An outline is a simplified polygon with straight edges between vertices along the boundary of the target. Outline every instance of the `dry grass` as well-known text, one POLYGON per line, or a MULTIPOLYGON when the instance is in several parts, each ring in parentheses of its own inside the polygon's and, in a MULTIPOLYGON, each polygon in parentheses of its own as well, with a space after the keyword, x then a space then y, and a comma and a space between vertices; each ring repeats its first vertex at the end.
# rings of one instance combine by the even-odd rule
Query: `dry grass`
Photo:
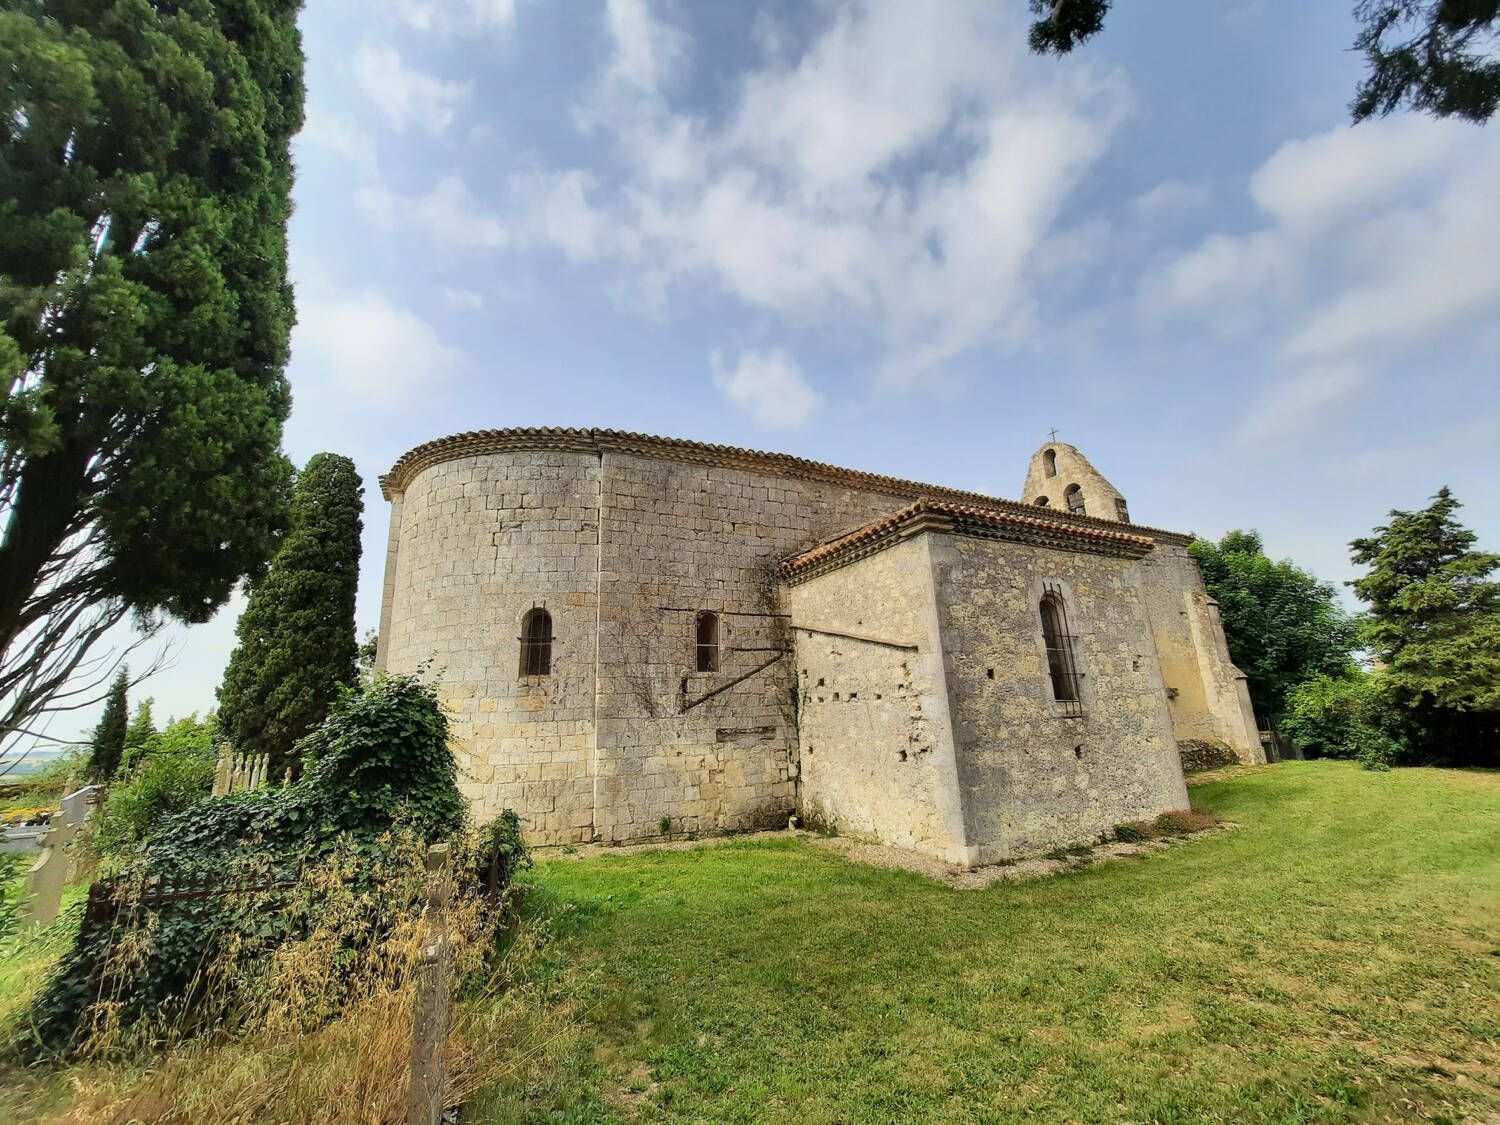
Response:
POLYGON ((1153 820, 1128 822, 1116 827, 1116 838, 1125 842, 1132 842, 1156 839, 1172 836, 1182 836, 1218 827, 1220 823, 1218 819, 1210 815, 1190 809, 1181 809, 1162 813, 1153 820))
MULTIPOLYGON (((169 1125, 230 1121, 242 1125, 366 1125, 405 1121, 414 988, 410 972, 377 981, 339 1017, 301 1034, 272 1031, 271 1027, 291 1028, 299 1019, 294 1011, 277 1012, 265 1025, 236 1040, 186 1042, 150 1061, 96 1062, 73 1068, 69 1105, 31 1119, 42 1125, 169 1125)), ((514 973, 532 963, 541 930, 523 928, 500 969, 487 975, 481 987, 457 1003, 447 1045, 449 1104, 459 1104, 483 1086, 519 1081, 546 1037, 567 1038, 573 1030, 568 1008, 540 1004, 531 987, 515 987, 514 973)))
MULTIPOLYGON (((355 889, 347 858, 310 873, 294 909, 316 904, 306 936, 282 947, 259 967, 241 962, 233 945, 201 974, 216 1027, 191 1035, 176 1015, 122 1027, 107 1007, 97 1014, 81 1062, 0 1074, 0 1120, 65 1125, 169 1125, 231 1121, 241 1125, 360 1125, 405 1121, 413 1011, 421 950, 435 938, 431 921, 420 916, 426 886, 414 852, 401 875, 382 881, 377 892, 355 889)), ((446 916, 453 985, 458 992, 448 1042, 448 1105, 458 1104, 479 1088, 517 1080, 545 1044, 569 1037, 571 1008, 539 998, 531 967, 550 930, 544 921, 516 927, 503 957, 495 954, 496 915, 478 896, 454 892, 446 916)), ((140 944, 122 940, 114 955, 128 959, 140 944)))

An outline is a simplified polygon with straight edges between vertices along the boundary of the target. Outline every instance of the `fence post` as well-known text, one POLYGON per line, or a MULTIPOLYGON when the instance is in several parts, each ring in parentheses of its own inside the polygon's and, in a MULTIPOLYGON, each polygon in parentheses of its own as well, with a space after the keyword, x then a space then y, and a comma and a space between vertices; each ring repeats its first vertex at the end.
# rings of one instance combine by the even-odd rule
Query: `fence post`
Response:
POLYGON ((426 931, 420 955, 414 1004, 407 1125, 439 1125, 443 1108, 444 1080, 444 1056, 448 1025, 448 962, 449 948, 446 914, 449 890, 448 883, 449 849, 447 843, 429 847, 426 859, 427 899, 423 912, 426 931))

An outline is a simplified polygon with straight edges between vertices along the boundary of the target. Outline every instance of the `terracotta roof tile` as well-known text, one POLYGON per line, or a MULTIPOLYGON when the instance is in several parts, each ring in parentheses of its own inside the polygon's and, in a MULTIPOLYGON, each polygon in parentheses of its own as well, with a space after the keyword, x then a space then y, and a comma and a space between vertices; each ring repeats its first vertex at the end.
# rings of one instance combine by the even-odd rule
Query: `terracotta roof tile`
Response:
POLYGON ((988 525, 1013 532, 1007 538, 1047 540, 1055 538, 1089 541, 1100 547, 1107 546, 1110 552, 1137 558, 1155 548, 1156 541, 1151 537, 1000 510, 932 501, 924 499, 885 518, 845 534, 786 560, 777 570, 784 577, 796 576, 820 563, 837 561, 841 556, 860 557, 860 546, 885 537, 906 525, 918 531, 928 515, 947 518, 945 530, 964 531, 953 524, 988 525))

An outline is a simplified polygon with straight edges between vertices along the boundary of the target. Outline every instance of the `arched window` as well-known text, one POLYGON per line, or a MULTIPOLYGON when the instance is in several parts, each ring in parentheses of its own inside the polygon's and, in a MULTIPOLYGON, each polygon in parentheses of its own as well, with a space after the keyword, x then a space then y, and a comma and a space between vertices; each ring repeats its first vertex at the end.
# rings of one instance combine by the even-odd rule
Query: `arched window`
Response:
POLYGON ((1056 457, 1056 451, 1048 448, 1043 455, 1045 472, 1048 478, 1057 476, 1056 457))
POLYGON ((540 607, 529 610, 523 618, 520 640, 520 675, 525 676, 550 676, 551 649, 553 639, 551 613, 540 607))
POLYGON ((1034 506, 1044 507, 1048 507, 1050 503, 1048 498, 1045 496, 1039 496, 1034 502, 1034 506))
POLYGON ((696 667, 698 672, 718 672, 720 667, 719 615, 709 611, 699 612, 696 618, 696 667))
POLYGON ((1084 499, 1080 486, 1076 484, 1070 484, 1065 491, 1064 497, 1068 511, 1072 514, 1082 515, 1086 514, 1084 499))
POLYGON ((1049 588, 1042 598, 1039 607, 1049 673, 1054 701, 1081 707, 1080 678, 1074 654, 1074 639, 1069 632, 1065 605, 1059 591, 1049 588))

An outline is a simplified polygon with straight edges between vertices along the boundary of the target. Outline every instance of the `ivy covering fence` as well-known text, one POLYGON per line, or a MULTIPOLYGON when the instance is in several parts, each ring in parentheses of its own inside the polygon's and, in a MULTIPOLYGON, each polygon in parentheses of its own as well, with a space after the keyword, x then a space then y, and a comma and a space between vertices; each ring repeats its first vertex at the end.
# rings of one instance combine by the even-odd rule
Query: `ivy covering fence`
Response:
POLYGON ((459 792, 445 715, 432 686, 413 677, 389 676, 341 698, 324 724, 302 741, 303 779, 287 788, 243 792, 203 801, 167 820, 135 862, 93 893, 77 939, 33 1008, 22 1051, 32 1058, 65 1055, 141 1026, 136 1038, 156 1039, 234 1023, 238 989, 256 978, 279 951, 317 931, 338 950, 328 961, 353 989, 361 973, 380 970, 370 959, 392 956, 384 940, 415 917, 422 899, 422 854, 429 843, 451 839, 463 854, 469 892, 495 903, 527 857, 513 813, 484 829, 466 833, 466 805, 459 792), (330 917, 347 918, 329 934, 330 917))

